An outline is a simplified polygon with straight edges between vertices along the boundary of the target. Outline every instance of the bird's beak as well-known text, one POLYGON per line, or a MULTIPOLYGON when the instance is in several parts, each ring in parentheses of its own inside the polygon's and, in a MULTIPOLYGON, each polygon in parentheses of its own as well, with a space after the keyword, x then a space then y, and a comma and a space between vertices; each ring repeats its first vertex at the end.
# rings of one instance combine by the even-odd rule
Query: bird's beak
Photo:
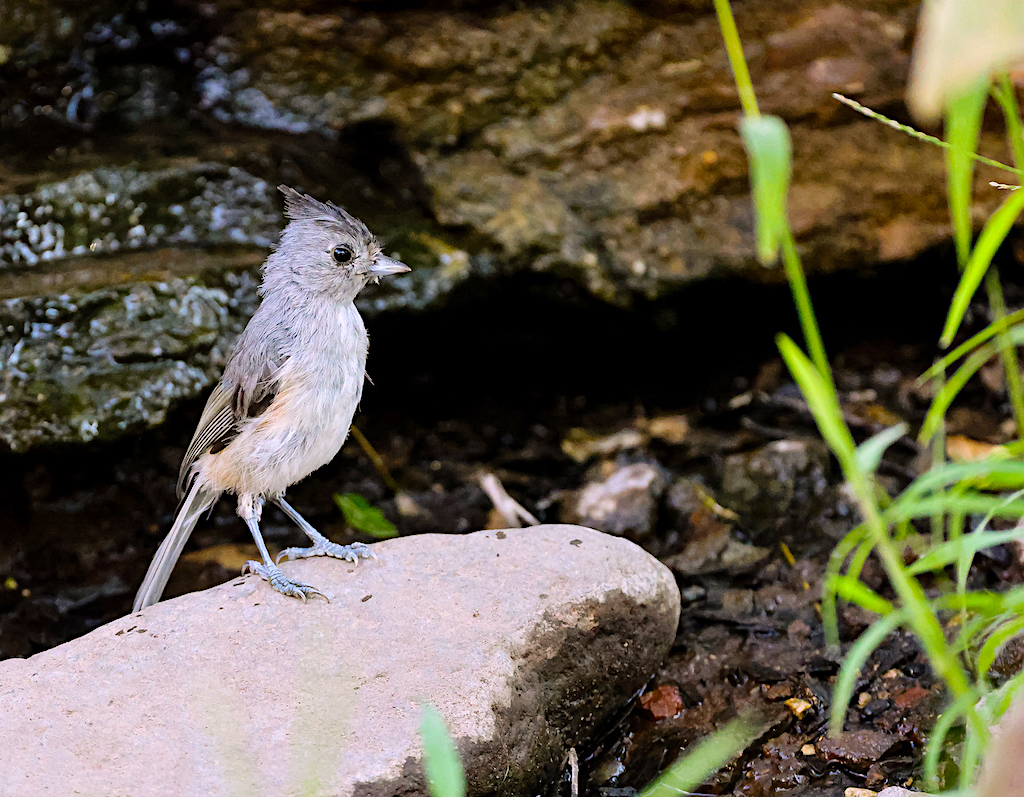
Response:
POLYGON ((411 271, 410 267, 401 262, 381 255, 376 258, 373 263, 368 272, 369 276, 373 279, 379 279, 380 277, 399 274, 411 271))

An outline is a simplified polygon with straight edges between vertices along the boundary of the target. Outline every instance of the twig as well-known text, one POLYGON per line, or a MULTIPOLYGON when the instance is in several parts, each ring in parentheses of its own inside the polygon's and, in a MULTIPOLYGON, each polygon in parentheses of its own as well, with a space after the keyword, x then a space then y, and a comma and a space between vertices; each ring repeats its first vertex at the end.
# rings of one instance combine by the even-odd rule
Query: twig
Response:
POLYGON ((388 487, 394 492, 400 492, 400 487, 388 470, 383 460, 362 432, 353 424, 350 430, 353 437, 358 443, 388 487))
POLYGON ((520 528, 524 522, 529 525, 539 525, 539 521, 520 504, 507 493, 500 481, 493 473, 486 472, 477 477, 481 487, 510 528, 520 528))

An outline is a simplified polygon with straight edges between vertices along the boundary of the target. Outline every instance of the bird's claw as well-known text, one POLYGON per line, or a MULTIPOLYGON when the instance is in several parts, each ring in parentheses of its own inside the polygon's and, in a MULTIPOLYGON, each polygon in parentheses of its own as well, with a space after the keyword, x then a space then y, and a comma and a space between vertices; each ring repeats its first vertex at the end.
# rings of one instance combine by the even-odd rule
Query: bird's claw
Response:
POLYGON ((269 583, 272 589, 286 596, 299 598, 305 602, 308 598, 322 597, 330 604, 330 599, 323 593, 315 587, 287 578, 276 565, 268 565, 252 560, 248 560, 243 568, 243 573, 253 573, 269 583))
POLYGON ((326 556, 341 559, 356 564, 361 559, 377 558, 376 554, 369 545, 356 542, 345 546, 328 541, 323 542, 317 541, 310 547, 293 547, 282 550, 278 555, 276 561, 280 562, 284 559, 299 559, 320 556, 326 556))

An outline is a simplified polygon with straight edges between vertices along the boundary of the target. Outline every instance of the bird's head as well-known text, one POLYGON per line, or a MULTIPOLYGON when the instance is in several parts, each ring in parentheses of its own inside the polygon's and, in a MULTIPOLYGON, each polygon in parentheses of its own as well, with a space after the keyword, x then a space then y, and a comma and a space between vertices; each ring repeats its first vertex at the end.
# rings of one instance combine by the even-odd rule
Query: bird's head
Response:
POLYGON ((292 284, 312 292, 326 294, 340 301, 351 301, 365 285, 382 277, 411 271, 408 266, 383 254, 380 244, 363 222, 332 203, 323 203, 282 184, 279 188, 285 198, 285 213, 290 220, 283 233, 279 245, 264 266, 264 289, 278 283, 292 284))

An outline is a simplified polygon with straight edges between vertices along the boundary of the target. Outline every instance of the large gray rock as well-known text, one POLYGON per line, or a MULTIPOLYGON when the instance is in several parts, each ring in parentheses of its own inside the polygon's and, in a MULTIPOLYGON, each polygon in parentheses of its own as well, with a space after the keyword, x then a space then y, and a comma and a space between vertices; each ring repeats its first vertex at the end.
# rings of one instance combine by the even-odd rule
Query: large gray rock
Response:
POLYGON ((532 795, 557 773, 567 749, 586 740, 646 682, 672 644, 679 614, 679 595, 670 571, 630 542, 574 526, 543 526, 460 536, 428 535, 390 540, 374 546, 380 560, 353 566, 339 561, 307 560, 285 564, 285 572, 319 586, 332 600, 303 603, 274 594, 263 581, 251 576, 160 604, 29 659, 0 662, 0 742, 4 763, 0 794, 257 795, 425 795, 418 730, 421 702, 431 701, 446 720, 466 764, 473 795, 532 795))

